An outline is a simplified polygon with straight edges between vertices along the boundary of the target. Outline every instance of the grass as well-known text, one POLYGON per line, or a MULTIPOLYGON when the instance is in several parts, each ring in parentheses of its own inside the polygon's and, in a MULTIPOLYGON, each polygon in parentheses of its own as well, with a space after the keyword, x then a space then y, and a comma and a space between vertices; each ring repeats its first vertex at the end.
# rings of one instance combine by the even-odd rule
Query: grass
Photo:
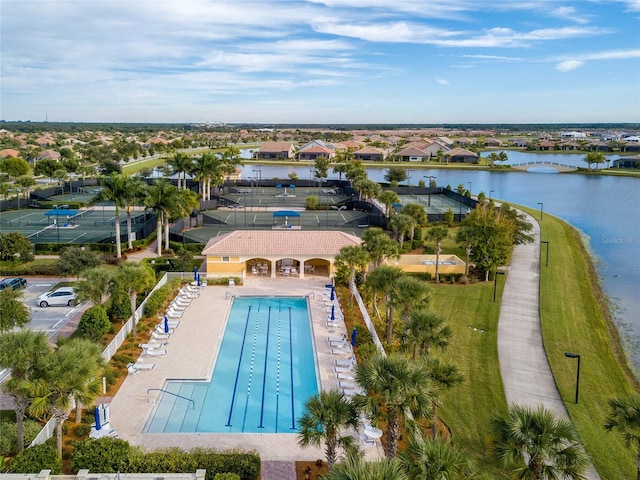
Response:
MULTIPOLYGON (((555 380, 570 415, 601 477, 611 480, 635 478, 635 455, 633 451, 624 447, 621 436, 615 433, 607 433, 603 427, 608 411, 608 400, 618 396, 625 396, 638 390, 638 384, 629 368, 616 328, 610 317, 607 301, 602 292, 596 272, 576 230, 560 220, 546 214, 541 224, 542 232, 541 238, 550 242, 550 258, 548 267, 541 265, 541 300, 540 309, 544 344, 555 380), (576 371, 576 361, 565 357, 564 351, 582 354, 579 403, 575 405, 576 371)), ((536 210, 524 209, 535 216, 536 210)))
MULTIPOLYGON (((465 379, 462 384, 443 394, 440 415, 451 431, 454 443, 470 452, 478 462, 482 470, 492 474, 492 478, 506 478, 501 468, 490 455, 490 436, 489 427, 491 415, 496 411, 505 412, 507 407, 499 365, 497 345, 497 332, 499 309, 499 301, 493 304, 493 283, 475 283, 467 285, 452 285, 446 284, 432 285, 431 308, 448 319, 452 332, 452 339, 445 353, 434 352, 434 354, 456 364, 460 369, 465 379)), ((501 294, 504 282, 498 282, 498 293, 501 294)))
POLYGON ((167 162, 168 158, 166 155, 158 158, 151 158, 123 166, 122 170, 124 174, 131 175, 145 169, 152 169, 167 162))

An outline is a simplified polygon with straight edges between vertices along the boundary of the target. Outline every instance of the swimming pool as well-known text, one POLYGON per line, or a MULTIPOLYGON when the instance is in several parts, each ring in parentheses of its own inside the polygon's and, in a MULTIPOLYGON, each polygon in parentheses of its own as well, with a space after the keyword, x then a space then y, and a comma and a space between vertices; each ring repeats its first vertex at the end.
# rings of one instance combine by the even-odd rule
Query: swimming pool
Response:
POLYGON ((233 302, 212 376, 210 381, 168 380, 162 389, 169 393, 161 393, 157 405, 147 422, 144 431, 148 433, 198 432, 203 433, 229 432, 278 433, 297 433, 296 420, 303 414, 305 400, 318 393, 318 386, 307 299, 303 297, 236 297, 233 302))

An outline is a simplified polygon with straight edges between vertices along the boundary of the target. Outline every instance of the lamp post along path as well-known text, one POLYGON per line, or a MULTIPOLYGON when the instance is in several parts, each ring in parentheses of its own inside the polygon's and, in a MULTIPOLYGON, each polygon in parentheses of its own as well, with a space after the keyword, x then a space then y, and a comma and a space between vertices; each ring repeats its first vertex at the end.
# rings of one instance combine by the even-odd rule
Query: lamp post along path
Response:
POLYGON ((575 403, 578 404, 579 396, 579 389, 580 373, 581 359, 581 355, 570 352, 566 352, 564 353, 565 357, 575 359, 576 357, 578 362, 577 365, 576 385, 575 398, 575 403))

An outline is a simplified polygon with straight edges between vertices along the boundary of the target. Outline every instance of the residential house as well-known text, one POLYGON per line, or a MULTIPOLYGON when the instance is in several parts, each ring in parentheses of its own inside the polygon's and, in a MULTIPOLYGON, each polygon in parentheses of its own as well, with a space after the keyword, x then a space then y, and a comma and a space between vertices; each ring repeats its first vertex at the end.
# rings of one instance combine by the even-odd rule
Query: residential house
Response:
POLYGON ((636 169, 640 168, 640 155, 635 155, 633 156, 621 157, 613 161, 613 168, 631 168, 636 169))
POLYGON ((314 145, 302 150, 302 149, 297 152, 296 157, 300 160, 315 160, 320 157, 328 158, 329 159, 333 158, 336 154, 335 150, 321 145, 314 145))
POLYGON ((430 158, 430 154, 418 148, 414 147, 407 147, 397 153, 400 161, 407 162, 427 162, 430 158))
POLYGON ((19 157, 19 153, 17 150, 13 149, 2 149, 4 150, 0 150, 0 158, 17 158, 19 157))
POLYGON ((259 159, 271 160, 286 159, 293 159, 295 154, 295 145, 291 142, 263 142, 260 146, 256 156, 259 159))
POLYGON ((386 157, 386 152, 382 149, 376 147, 372 147, 368 146, 354 152, 354 156, 355 160, 368 161, 383 161, 386 157))
POLYGON ((59 161, 59 160, 61 156, 59 152, 52 150, 43 150, 38 156, 37 160, 41 160, 50 159, 57 161, 59 161))
POLYGON ((494 138, 489 138, 485 140, 484 145, 488 147, 501 147, 503 142, 498 139, 494 138))
POLYGON ((458 147, 444 153, 444 157, 448 162, 455 163, 475 163, 478 161, 479 155, 471 151, 458 147))
POLYGON ((464 147, 468 147, 474 145, 476 142, 476 140, 471 138, 466 137, 462 137, 455 140, 455 144, 464 147))

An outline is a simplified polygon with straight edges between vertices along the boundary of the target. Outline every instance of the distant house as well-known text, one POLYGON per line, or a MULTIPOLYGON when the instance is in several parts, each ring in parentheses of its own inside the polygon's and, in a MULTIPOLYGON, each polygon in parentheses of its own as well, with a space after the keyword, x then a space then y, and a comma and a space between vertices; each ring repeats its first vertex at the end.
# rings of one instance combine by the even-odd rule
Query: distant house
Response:
POLYGON ((407 162, 427 162, 430 158, 430 154, 418 148, 414 147, 408 147, 398 152, 398 156, 400 159, 400 161, 407 162))
POLYGON ((13 149, 2 149, 4 150, 0 150, 0 158, 17 158, 19 157, 19 153, 17 150, 13 149))
POLYGON ((484 145, 488 147, 500 147, 502 146, 502 142, 499 140, 495 138, 489 138, 485 140, 484 145))
POLYGON ((297 152, 296 157, 300 160, 315 160, 320 157, 331 159, 335 156, 335 150, 329 148, 321 145, 313 145, 303 150, 303 149, 297 152))
POLYGON ((59 152, 52 150, 45 150, 41 152, 40 153, 37 159, 38 160, 42 160, 49 159, 57 161, 59 160, 61 156, 59 152))
POLYGON ((36 144, 42 147, 46 147, 50 146, 55 145, 55 141, 53 139, 46 136, 42 136, 38 138, 35 141, 36 144))
POLYGON ((546 140, 544 140, 539 142, 537 146, 537 150, 544 151, 549 151, 554 149, 556 145, 556 143, 552 141, 546 140))
POLYGON ((613 151, 613 147, 607 143, 606 142, 598 141, 594 141, 587 145, 587 149, 591 150, 589 151, 594 151, 609 152, 613 151))
POLYGON ((460 146, 470 146, 475 144, 477 140, 466 137, 462 137, 455 140, 455 144, 459 145, 460 146))
POLYGON ((578 150, 582 147, 578 143, 569 141, 564 141, 566 142, 561 142, 558 146, 560 150, 578 150))
POLYGON ((453 148, 454 144, 454 142, 450 139, 447 137, 442 136, 436 138, 436 142, 440 143, 441 144, 450 148, 453 148))
POLYGON ((354 156, 355 160, 368 161, 383 161, 386 157, 386 152, 382 149, 374 147, 365 147, 361 149, 354 152, 354 156))
POLYGON ((263 142, 260 146, 256 155, 258 159, 272 160, 277 159, 294 159, 295 147, 292 142, 263 142))
POLYGON ((527 147, 531 140, 530 139, 522 138, 513 138, 515 139, 511 139, 511 141, 515 147, 527 147))
POLYGON ((612 168, 629 168, 636 169, 640 168, 640 155, 635 155, 633 156, 621 157, 613 161, 612 168))
POLYGON ((456 148, 444 153, 444 157, 448 162, 455 163, 474 163, 478 161, 479 155, 475 153, 465 149, 461 148, 456 148))

